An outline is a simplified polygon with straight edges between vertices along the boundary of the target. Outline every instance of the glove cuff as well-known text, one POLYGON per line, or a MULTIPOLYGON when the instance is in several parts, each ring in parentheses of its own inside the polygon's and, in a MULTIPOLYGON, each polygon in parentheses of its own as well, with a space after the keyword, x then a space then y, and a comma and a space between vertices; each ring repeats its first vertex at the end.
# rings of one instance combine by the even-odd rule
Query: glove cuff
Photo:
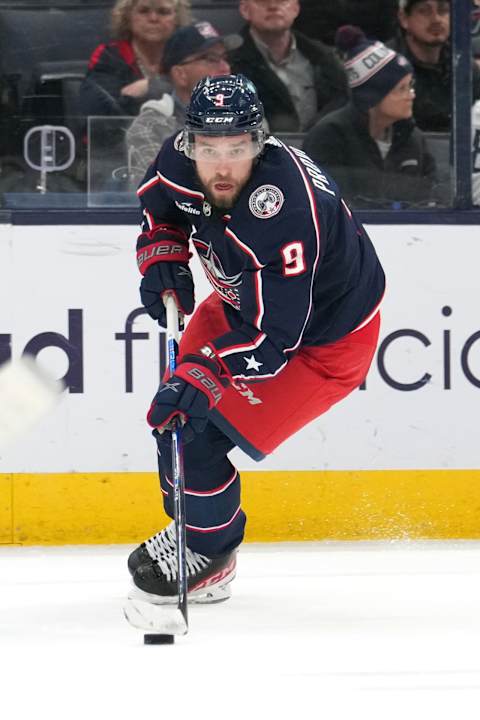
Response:
POLYGON ((217 373, 212 370, 212 368, 203 363, 195 362, 189 362, 189 360, 180 362, 175 371, 175 376, 182 379, 202 392, 207 397, 210 409, 214 408, 222 398, 224 389, 217 373))
POLYGON ((201 348, 198 354, 188 354, 180 358, 180 362, 192 362, 210 369, 221 383, 224 388, 228 387, 232 383, 233 379, 224 365, 220 360, 213 350, 213 348, 209 343, 201 348))
POLYGON ((141 274, 144 275, 150 266, 160 261, 188 263, 190 255, 188 247, 180 243, 166 239, 161 241, 152 243, 137 250, 137 263, 141 274))

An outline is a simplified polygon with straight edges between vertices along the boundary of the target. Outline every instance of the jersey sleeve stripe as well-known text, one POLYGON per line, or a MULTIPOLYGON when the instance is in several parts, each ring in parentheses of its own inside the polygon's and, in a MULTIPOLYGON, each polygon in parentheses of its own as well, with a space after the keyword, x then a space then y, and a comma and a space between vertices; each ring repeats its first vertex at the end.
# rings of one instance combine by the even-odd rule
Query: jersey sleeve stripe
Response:
POLYGON ((256 301, 258 312, 254 320, 254 326, 260 330, 264 314, 264 308, 262 288, 262 275, 260 270, 255 273, 255 291, 256 301))
POLYGON ((160 182, 161 183, 172 189, 189 197, 204 200, 204 195, 201 191, 196 191, 178 184, 166 177, 157 170, 156 175, 138 188, 137 195, 140 196, 160 182))
POLYGON ((280 365, 275 371, 275 372, 259 374, 252 378, 252 376, 241 374, 234 374, 233 376, 234 380, 243 380, 252 381, 252 379, 262 381, 266 379, 274 377, 280 373, 287 363, 286 359, 285 362, 280 365))
POLYGON ((203 201, 205 196, 202 192, 193 190, 176 183, 157 171, 157 174, 160 181, 161 182, 168 187, 181 193, 189 197, 199 199, 203 201))
POLYGON ((255 350, 262 344, 266 337, 266 333, 261 333, 250 343, 242 344, 231 346, 225 349, 218 352, 219 357, 225 357, 229 355, 241 352, 245 352, 251 350, 255 350))
POLYGON ((160 182, 160 179, 157 177, 153 177, 137 189, 137 196, 141 196, 142 194, 150 189, 160 182))

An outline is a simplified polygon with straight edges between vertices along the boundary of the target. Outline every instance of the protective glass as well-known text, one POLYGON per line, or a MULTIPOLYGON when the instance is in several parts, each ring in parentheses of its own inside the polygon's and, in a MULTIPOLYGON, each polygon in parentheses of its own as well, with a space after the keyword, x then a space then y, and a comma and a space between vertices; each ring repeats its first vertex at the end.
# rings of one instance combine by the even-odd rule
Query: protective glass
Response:
POLYGON ((236 136, 219 134, 214 136, 208 134, 188 132, 184 133, 183 148, 185 155, 192 160, 210 163, 229 162, 239 162, 255 158, 262 152, 265 140, 265 134, 263 130, 257 130, 236 136), (211 142, 223 137, 224 142, 211 142), (197 137, 201 142, 196 142, 197 137))

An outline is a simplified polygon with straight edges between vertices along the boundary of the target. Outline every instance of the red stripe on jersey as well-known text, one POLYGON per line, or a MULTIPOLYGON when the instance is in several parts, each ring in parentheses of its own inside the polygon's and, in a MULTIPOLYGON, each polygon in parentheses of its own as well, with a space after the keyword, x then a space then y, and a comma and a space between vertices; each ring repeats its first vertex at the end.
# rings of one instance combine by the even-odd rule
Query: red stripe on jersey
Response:
POLYGON ((204 200, 204 194, 199 191, 195 191, 180 185, 162 175, 158 170, 157 173, 159 180, 168 187, 177 191, 189 197, 198 198, 196 199, 204 200))
MULTIPOLYGON (((187 246, 188 246, 188 236, 185 231, 177 226, 165 223, 155 225, 154 223, 150 230, 142 233, 138 239, 142 238, 142 235, 153 241, 158 240, 157 235, 162 234, 161 239, 175 240, 187 246)), ((151 215, 150 217, 153 223, 153 218, 151 215)))
POLYGON ((231 346, 219 351, 218 354, 221 358, 222 357, 239 352, 244 352, 248 350, 254 350, 258 348, 265 339, 267 337, 265 333, 260 333, 252 342, 245 344, 231 346))
POLYGON ((137 196, 140 196, 145 192, 157 184, 161 182, 160 178, 158 177, 153 177, 143 185, 138 188, 137 192, 137 196))

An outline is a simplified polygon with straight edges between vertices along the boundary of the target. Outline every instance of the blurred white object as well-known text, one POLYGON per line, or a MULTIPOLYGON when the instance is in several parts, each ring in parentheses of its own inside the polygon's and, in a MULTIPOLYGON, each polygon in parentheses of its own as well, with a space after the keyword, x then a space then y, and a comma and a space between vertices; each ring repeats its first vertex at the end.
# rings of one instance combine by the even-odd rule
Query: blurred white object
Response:
POLYGON ((24 356, 19 359, 7 362, 0 366, 0 448, 4 448, 19 436, 24 434, 45 416, 58 402, 63 389, 63 384, 52 377, 29 356, 24 356))

